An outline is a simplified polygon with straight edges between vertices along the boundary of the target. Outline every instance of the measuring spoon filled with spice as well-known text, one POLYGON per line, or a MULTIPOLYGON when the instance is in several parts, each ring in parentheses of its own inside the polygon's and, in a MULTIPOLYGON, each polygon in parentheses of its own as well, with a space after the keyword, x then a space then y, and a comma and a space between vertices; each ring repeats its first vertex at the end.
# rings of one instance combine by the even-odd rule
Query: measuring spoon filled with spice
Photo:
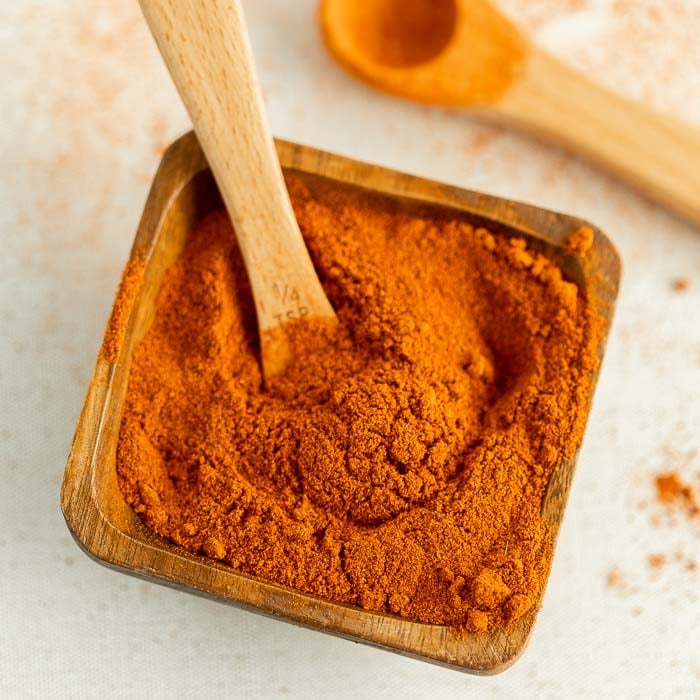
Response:
POLYGON ((533 43, 521 30, 486 0, 322 0, 321 21, 326 43, 339 62, 360 78, 381 89, 420 102, 469 109, 479 117, 524 130, 585 156, 694 223, 700 225, 700 189, 697 185, 697 173, 700 166, 700 131, 669 117, 652 112, 641 105, 611 93, 565 65, 533 43))
POLYGON ((141 0, 142 9, 177 88, 190 115, 197 135, 226 205, 245 264, 255 302, 264 375, 267 379, 284 371, 292 351, 287 335, 288 324, 304 319, 314 320, 324 326, 335 325, 336 317, 316 274, 294 215, 268 125, 242 10, 239 0, 141 0))

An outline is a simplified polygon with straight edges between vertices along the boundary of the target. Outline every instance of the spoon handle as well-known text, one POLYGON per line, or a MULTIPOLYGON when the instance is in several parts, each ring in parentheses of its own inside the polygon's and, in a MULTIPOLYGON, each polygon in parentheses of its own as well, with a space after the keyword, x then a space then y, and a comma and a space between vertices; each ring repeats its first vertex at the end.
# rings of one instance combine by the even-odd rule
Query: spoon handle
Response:
POLYGON ((271 135, 254 66, 252 51, 239 0, 140 0, 141 7, 176 86, 188 111, 233 223, 252 288, 263 345, 263 362, 266 368, 264 333, 301 317, 336 318, 320 284, 296 221, 271 135))
POLYGON ((544 51, 533 49, 525 74, 489 113, 504 123, 515 124, 548 140, 557 142, 573 152, 580 153, 631 184, 647 195, 672 209, 695 224, 700 224, 700 131, 671 118, 657 114, 634 102, 615 95, 564 65, 544 51))

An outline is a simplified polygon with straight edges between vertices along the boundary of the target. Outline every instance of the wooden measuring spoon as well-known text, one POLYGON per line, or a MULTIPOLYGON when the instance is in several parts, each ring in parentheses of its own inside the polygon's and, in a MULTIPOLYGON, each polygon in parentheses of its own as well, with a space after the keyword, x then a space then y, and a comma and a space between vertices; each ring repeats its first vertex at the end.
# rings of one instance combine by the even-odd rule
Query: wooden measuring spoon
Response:
POLYGON ((232 221, 253 291, 260 336, 263 370, 266 380, 283 370, 290 358, 284 330, 287 323, 301 319, 324 319, 335 323, 335 314, 318 279, 295 218, 271 135, 255 70, 251 48, 239 0, 140 0, 141 6, 162 55, 192 120, 196 133, 217 183, 232 221))
POLYGON ((566 66, 536 46, 486 0, 322 0, 321 21, 327 46, 340 62, 358 76, 384 90, 424 103, 472 107, 480 116, 505 125, 519 127, 583 155, 700 226, 700 131, 607 91, 566 66))

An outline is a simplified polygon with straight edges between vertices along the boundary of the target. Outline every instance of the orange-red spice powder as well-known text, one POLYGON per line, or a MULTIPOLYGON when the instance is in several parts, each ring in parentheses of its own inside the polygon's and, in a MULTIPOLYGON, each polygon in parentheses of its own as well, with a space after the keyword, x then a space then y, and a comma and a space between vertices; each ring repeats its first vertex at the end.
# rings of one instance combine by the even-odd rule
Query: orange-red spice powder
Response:
POLYGON ((153 324, 134 354, 117 453, 118 478, 125 497, 150 529, 187 549, 224 562, 242 572, 332 600, 474 632, 507 626, 537 607, 549 569, 553 540, 540 508, 556 466, 574 455, 583 435, 602 324, 585 294, 527 242, 474 227, 459 215, 405 205, 364 191, 328 187, 296 176, 288 181, 296 214, 321 279, 341 322, 333 332, 312 322, 295 326, 290 336, 295 357, 285 373, 263 386, 254 308, 244 267, 226 214, 215 210, 191 234, 182 255, 165 275, 153 324))

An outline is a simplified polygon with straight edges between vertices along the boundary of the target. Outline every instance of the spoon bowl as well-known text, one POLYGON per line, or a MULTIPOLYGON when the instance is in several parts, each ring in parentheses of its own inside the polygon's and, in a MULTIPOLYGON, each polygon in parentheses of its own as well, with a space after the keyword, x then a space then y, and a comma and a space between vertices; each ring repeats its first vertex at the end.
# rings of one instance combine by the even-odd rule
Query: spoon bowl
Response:
POLYGON ((414 67, 427 62, 441 54, 451 40, 457 25, 457 0, 424 0, 406 5, 399 0, 378 0, 370 3, 340 4, 326 3, 327 10, 345 13, 344 17, 329 22, 329 27, 345 26, 349 31, 349 38, 358 45, 369 59, 380 65, 392 68, 414 67))
POLYGON ((494 101, 513 79, 525 56, 527 44, 518 29, 484 0, 369 0, 359 3, 346 0, 324 0, 321 6, 321 24, 326 43, 331 51, 344 66, 365 80, 386 91, 421 102, 453 106, 474 105, 494 101))

